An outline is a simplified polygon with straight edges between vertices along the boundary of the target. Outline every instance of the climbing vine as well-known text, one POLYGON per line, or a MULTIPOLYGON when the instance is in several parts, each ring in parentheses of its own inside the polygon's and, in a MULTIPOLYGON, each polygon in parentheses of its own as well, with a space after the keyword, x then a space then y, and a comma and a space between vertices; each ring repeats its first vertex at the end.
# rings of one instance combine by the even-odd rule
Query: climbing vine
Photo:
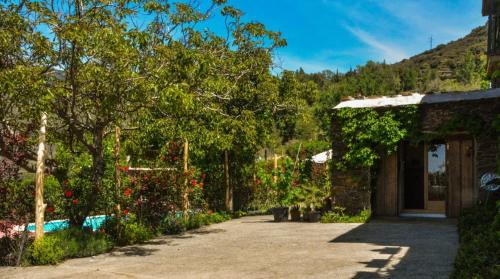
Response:
POLYGON ((343 156, 341 161, 337 163, 336 167, 340 169, 344 169, 352 167, 372 167, 380 157, 385 154, 390 154, 396 151, 399 142, 417 131, 416 127, 417 123, 418 111, 416 106, 407 106, 396 110, 390 110, 383 112, 379 112, 369 108, 353 109, 349 108, 338 110, 336 114, 336 118, 340 125, 341 129, 341 137, 347 149, 343 156))
POLYGON ((407 140, 414 144, 445 138, 458 132, 464 132, 473 136, 484 134, 500 137, 500 115, 490 124, 477 114, 456 113, 447 121, 443 123, 432 133, 423 133, 420 127, 419 115, 417 106, 412 105, 383 111, 369 108, 346 108, 336 111, 335 118, 341 128, 341 139, 346 148, 341 161, 336 162, 336 168, 343 170, 350 168, 369 168, 374 166, 379 158, 396 151, 400 141, 407 140))

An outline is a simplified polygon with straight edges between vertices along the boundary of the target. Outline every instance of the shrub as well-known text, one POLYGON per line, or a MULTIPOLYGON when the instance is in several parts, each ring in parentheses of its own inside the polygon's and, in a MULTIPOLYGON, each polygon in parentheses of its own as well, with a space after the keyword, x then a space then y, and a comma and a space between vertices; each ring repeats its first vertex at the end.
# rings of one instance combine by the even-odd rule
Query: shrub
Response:
POLYGON ((232 218, 240 218, 248 215, 247 214, 247 213, 240 210, 239 211, 235 211, 232 215, 232 218))
POLYGON ((161 232, 167 234, 177 234, 181 233, 185 231, 187 226, 186 222, 183 217, 167 216, 162 222, 160 228, 161 228, 161 232))
POLYGON ((104 253, 109 251, 113 246, 113 242, 103 233, 98 232, 96 233, 83 230, 75 229, 70 229, 55 233, 53 236, 59 238, 61 245, 65 252, 65 258, 86 257, 104 253))
POLYGON ((184 217, 168 216, 163 220, 161 227, 161 232, 167 234, 176 234, 184 232, 184 231, 199 228, 203 226, 226 221, 231 219, 231 216, 223 212, 219 213, 215 213, 211 214, 199 213, 190 214, 186 220, 184 217))
POLYGON ((498 202, 496 207, 491 205, 487 206, 482 205, 468 210, 465 210, 459 219, 458 226, 458 230, 460 238, 460 246, 455 260, 454 269, 451 278, 500 278, 500 202, 498 202))
POLYGON ((117 239, 117 245, 129 245, 137 243, 142 243, 150 239, 154 236, 152 231, 148 228, 139 223, 135 222, 125 222, 123 225, 123 229, 121 235, 120 233, 120 238, 117 239))
POLYGON ((154 235, 153 231, 149 228, 141 224, 136 220, 135 216, 131 214, 126 218, 116 219, 118 218, 111 219, 106 222, 105 229, 107 233, 112 239, 116 244, 121 246, 144 242, 152 238, 154 235))
POLYGON ((47 235, 40 239, 33 242, 33 243, 29 250, 30 257, 33 264, 39 265, 56 264, 60 262, 64 259, 64 250, 58 237, 47 235))
POLYGON ((345 209, 340 207, 334 207, 334 209, 330 212, 325 213, 321 218, 320 222, 323 223, 364 223, 368 222, 371 216, 371 211, 368 209, 361 211, 359 214, 355 215, 348 215, 344 213, 345 209))

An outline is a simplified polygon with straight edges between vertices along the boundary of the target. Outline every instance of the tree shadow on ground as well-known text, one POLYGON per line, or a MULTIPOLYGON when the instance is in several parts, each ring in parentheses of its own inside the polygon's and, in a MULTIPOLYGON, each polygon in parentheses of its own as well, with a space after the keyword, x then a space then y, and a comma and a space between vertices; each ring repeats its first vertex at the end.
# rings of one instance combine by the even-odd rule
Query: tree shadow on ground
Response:
POLYGON ((210 229, 211 228, 199 228, 201 229, 192 230, 194 231, 189 231, 188 234, 195 235, 202 235, 214 233, 221 233, 227 231, 223 229, 218 229, 214 228, 210 229))
POLYGON ((159 249, 154 249, 141 246, 126 246, 128 247, 124 247, 118 248, 110 253, 110 255, 115 257, 132 256, 139 256, 143 257, 145 256, 149 256, 153 254, 153 252, 159 251, 159 249))
POLYGON ((371 250, 372 260, 357 262, 364 266, 364 270, 356 273, 352 278, 358 279, 365 278, 448 278, 452 268, 458 241, 455 225, 448 220, 432 221, 398 219, 394 220, 384 220, 376 219, 369 223, 363 224, 330 241, 334 245, 338 243, 351 243, 370 244, 381 246, 371 250))

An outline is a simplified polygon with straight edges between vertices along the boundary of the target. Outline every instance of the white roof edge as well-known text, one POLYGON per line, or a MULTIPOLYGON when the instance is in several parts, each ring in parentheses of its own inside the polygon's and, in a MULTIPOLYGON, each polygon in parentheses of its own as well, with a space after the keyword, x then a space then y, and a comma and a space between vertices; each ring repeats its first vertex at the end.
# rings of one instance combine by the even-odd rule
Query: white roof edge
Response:
POLYGON ((496 98, 500 98, 500 88, 495 89, 453 93, 443 93, 425 94, 415 93, 405 96, 401 95, 391 96, 385 96, 377 98, 373 98, 355 99, 341 102, 333 109, 350 108, 360 108, 383 107, 392 107, 409 105, 424 104, 440 103, 464 101, 478 100, 483 99, 496 98))

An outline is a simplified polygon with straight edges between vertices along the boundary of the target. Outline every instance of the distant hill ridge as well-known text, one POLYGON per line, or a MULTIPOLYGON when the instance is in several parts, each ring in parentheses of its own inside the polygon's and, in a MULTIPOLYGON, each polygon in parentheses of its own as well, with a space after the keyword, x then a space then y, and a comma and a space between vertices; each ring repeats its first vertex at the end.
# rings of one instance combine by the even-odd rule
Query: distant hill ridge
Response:
POLYGON ((459 65, 465 55, 470 51, 476 56, 480 56, 482 54, 486 54, 487 48, 487 26, 481 26, 472 30, 471 33, 460 39, 444 44, 439 45, 432 49, 394 64, 396 68, 414 67, 421 72, 434 69, 439 77, 442 79, 450 79, 455 78, 454 75, 455 70, 459 65))

